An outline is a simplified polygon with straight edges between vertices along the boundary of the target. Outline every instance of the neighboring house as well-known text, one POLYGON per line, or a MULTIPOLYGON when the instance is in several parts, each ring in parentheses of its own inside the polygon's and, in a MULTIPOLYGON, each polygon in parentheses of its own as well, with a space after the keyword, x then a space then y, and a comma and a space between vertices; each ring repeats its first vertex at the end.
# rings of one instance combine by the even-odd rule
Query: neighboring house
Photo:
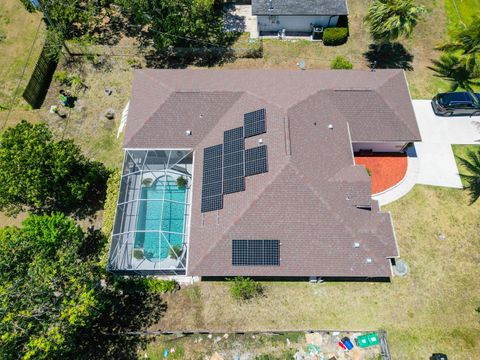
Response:
POLYGON ((124 138, 125 159, 108 267, 110 271, 126 274, 182 274, 205 277, 235 276, 305 278, 311 277, 352 278, 390 278, 392 259, 399 256, 390 214, 380 211, 377 202, 371 199, 371 180, 364 167, 355 165, 352 151, 363 150, 400 152, 408 143, 421 140, 403 70, 353 71, 321 71, 137 70, 134 77, 133 90, 124 138), (177 186, 179 176, 187 180, 187 186, 177 186))
POLYGON ((313 26, 332 27, 336 26, 340 16, 348 16, 348 9, 346 0, 252 0, 252 15, 257 16, 257 29, 260 35, 276 34, 280 31, 285 30, 286 34, 312 34, 313 26))

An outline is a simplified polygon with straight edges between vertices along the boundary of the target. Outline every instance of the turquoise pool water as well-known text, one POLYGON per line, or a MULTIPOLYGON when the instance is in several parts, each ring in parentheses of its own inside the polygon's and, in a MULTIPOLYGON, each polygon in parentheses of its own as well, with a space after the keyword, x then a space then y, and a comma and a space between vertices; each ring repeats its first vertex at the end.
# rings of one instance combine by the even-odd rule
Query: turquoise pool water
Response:
POLYGON ((136 232, 134 248, 143 248, 145 258, 151 261, 157 262, 168 257, 169 247, 167 241, 173 246, 182 246, 183 239, 181 234, 172 234, 167 232, 184 233, 186 188, 178 188, 173 177, 168 176, 157 179, 150 187, 142 187, 142 199, 149 199, 140 203, 136 229, 138 231, 148 230, 153 231, 167 231, 162 233, 158 232, 136 232), (161 199, 156 201, 149 201, 147 200, 161 199), (160 200, 165 198, 165 202, 160 200))

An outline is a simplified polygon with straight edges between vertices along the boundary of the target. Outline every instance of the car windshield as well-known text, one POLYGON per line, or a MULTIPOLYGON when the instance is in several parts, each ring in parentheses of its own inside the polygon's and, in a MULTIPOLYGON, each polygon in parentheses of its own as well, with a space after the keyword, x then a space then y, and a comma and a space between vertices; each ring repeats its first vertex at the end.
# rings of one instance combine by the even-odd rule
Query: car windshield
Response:
POLYGON ((453 92, 449 93, 439 94, 439 102, 442 104, 451 105, 449 104, 454 104, 463 103, 471 101, 471 98, 468 93, 464 92, 453 92))

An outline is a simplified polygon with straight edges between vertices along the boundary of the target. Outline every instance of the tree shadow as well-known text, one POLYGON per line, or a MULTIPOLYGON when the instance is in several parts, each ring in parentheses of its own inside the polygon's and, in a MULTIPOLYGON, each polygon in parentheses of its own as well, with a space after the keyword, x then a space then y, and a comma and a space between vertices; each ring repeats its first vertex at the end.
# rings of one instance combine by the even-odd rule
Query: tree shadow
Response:
POLYGON ((363 54, 363 55, 368 62, 370 68, 389 69, 403 69, 411 72, 413 69, 412 63, 414 56, 408 52, 406 48, 401 43, 395 42, 394 43, 378 44, 369 44, 369 50, 363 54))
POLYGON ((189 48, 177 49, 169 51, 159 51, 145 56, 146 64, 147 68, 158 68, 183 69, 189 66, 209 67, 217 65, 221 65, 225 63, 234 61, 236 57, 235 50, 229 47, 211 47, 209 48, 189 48))
POLYGON ((168 307, 159 294, 149 293, 124 293, 113 290, 104 290, 100 300, 105 307, 98 318, 76 335, 76 345, 75 354, 66 354, 78 359, 124 359, 129 360, 138 359, 138 352, 146 347, 149 341, 146 335, 140 333, 159 321, 168 307))

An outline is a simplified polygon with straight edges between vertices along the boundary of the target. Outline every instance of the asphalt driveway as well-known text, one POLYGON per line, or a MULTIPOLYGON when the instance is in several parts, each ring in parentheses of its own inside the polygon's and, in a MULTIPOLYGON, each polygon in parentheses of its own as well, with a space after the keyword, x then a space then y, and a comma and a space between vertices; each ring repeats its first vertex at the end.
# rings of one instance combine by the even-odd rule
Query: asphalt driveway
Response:
POLYGON ((458 188, 462 188, 462 186, 451 145, 454 144, 480 144, 480 117, 440 117, 435 115, 430 104, 430 100, 413 100, 413 104, 423 142, 415 143, 415 149, 418 161, 418 172, 417 183, 422 184, 458 188))

